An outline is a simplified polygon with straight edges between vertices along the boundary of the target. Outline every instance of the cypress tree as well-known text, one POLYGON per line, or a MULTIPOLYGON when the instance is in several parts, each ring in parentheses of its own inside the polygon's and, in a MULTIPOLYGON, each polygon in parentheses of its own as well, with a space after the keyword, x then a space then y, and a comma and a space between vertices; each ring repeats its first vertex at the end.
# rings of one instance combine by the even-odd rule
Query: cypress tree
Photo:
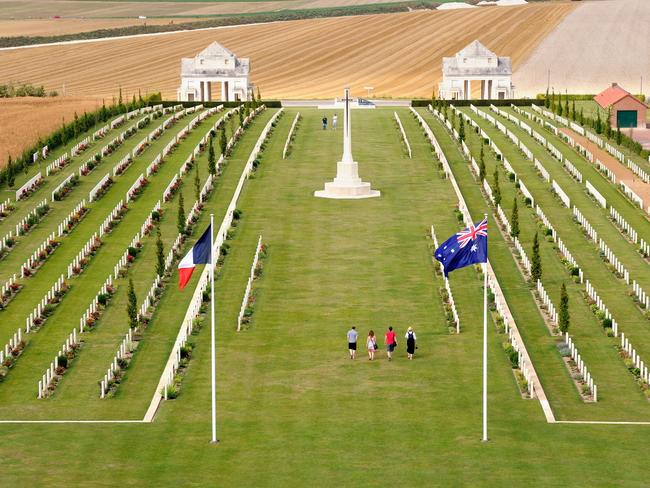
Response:
POLYGON ((616 136, 616 141, 617 145, 621 145, 622 139, 622 134, 620 128, 621 127, 617 127, 616 136))
MULTIPOLYGON (((209 173, 215 176, 216 174, 216 158, 213 143, 214 137, 211 135, 209 139, 208 161, 208 165, 209 173)), ((198 173, 198 165, 197 167, 197 175, 198 173)))
POLYGON ((179 197, 179 201, 177 221, 177 226, 179 234, 184 234, 185 230, 185 222, 186 218, 184 208, 184 200, 183 195, 181 190, 179 197))
POLYGON ((563 113, 562 96, 563 95, 559 94, 558 99, 557 114, 562 117, 563 113))
POLYGON ((129 327, 133 328, 137 327, 138 323, 138 319, 137 317, 138 313, 137 306, 137 298, 135 293, 133 281, 130 277, 129 280, 128 298, 127 307, 127 313, 129 320, 129 327))
POLYGON ((243 110, 243 109, 240 105, 240 109, 238 110, 239 120, 239 125, 240 127, 243 126, 244 117, 243 110))
POLYGON ((262 100, 261 97, 259 87, 258 85, 257 90, 257 99, 258 105, 260 105, 262 100))
POLYGON ((602 122, 600 116, 600 112, 598 109, 597 114, 597 116, 594 129, 595 129, 597 134, 601 134, 602 132, 602 122))
POLYGON ((555 113, 556 109, 555 104, 555 94, 553 90, 551 97, 551 102, 550 107, 551 111, 555 113))
POLYGON ((606 135, 608 139, 611 139, 612 135, 611 118, 611 107, 608 107, 606 122, 606 135))
POLYGON ((569 105, 569 98, 567 93, 565 96, 565 108, 564 112, 567 118, 568 118, 570 114, 569 105))
POLYGON ((481 183, 482 183, 485 178, 486 173, 486 169, 484 159, 484 146, 485 145, 481 144, 481 148, 479 162, 479 179, 481 183))
POLYGON ((560 301, 558 321, 559 328, 562 333, 566 333, 568 331, 570 323, 569 302, 569 298, 567 292, 566 287, 563 282, 561 286, 560 297, 560 301))
POLYGON ((225 126, 221 128, 220 135, 220 139, 219 141, 221 154, 225 157, 226 156, 227 148, 227 139, 225 130, 225 126))
POLYGON ((13 164, 11 155, 9 155, 6 172, 7 183, 8 183, 9 188, 13 188, 15 181, 14 164, 13 164))
POLYGON ((584 115, 583 108, 580 109, 579 117, 579 121, 580 125, 584 125, 584 115))
POLYGON ((465 136, 464 121, 461 113, 459 113, 459 127, 458 132, 460 141, 464 141, 465 140, 465 136))
POLYGON ((501 195, 499 183, 499 176, 498 167, 496 167, 494 173, 494 183, 492 189, 495 206, 499 205, 501 201, 501 195))
POLYGON ((544 100, 544 107, 548 109, 550 105, 549 95, 549 91, 548 88, 547 88, 544 100))
POLYGON ((518 209, 517 198, 515 197, 514 199, 511 217, 511 235, 513 238, 517 237, 520 233, 518 217, 518 209))
POLYGON ((201 188, 201 184, 199 172, 199 167, 197 164, 194 180, 195 198, 196 202, 200 200, 201 188))
POLYGON ((157 262, 156 269, 158 276, 162 277, 165 272, 165 260, 163 244, 161 237, 161 233, 159 227, 157 233, 156 246, 156 250, 157 262))
POLYGON ((435 84, 433 88, 432 87, 431 103, 432 107, 435 107, 436 105, 435 84))
POLYGON ((535 232, 533 243, 531 263, 531 278, 534 285, 536 285, 537 281, 542 278, 542 268, 541 257, 539 251, 539 243, 538 234, 539 233, 535 232))
POLYGON ((577 114, 576 109, 575 101, 574 99, 572 103, 572 107, 571 116, 572 120, 576 121, 577 114))

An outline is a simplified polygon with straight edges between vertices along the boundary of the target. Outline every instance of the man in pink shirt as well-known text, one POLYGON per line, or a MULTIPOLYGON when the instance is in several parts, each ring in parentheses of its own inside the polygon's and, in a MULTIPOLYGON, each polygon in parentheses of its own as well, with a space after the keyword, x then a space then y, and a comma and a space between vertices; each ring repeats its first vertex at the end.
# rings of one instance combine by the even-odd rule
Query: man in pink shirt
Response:
POLYGON ((397 345, 395 332, 393 330, 392 326, 389 326, 388 330, 385 334, 385 344, 387 348, 387 352, 388 360, 391 361, 392 359, 392 354, 394 350, 397 345))

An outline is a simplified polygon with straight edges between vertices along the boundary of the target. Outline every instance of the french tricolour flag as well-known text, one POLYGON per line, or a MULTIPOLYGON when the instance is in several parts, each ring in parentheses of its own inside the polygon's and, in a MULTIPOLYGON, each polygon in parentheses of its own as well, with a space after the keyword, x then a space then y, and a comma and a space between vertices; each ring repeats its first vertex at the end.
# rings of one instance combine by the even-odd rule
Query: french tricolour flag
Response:
POLYGON ((208 227, 196 243, 179 263, 179 289, 182 290, 190 279, 197 264, 207 264, 211 262, 211 245, 210 241, 211 237, 211 226, 208 227))

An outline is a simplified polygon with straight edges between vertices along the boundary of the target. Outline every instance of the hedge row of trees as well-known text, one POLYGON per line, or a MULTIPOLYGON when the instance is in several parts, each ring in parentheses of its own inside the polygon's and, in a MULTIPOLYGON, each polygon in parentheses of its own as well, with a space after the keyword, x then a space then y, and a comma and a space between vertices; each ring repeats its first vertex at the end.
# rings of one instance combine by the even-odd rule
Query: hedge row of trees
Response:
POLYGON ((544 100, 544 106, 558 115, 563 116, 586 127, 591 127, 597 134, 605 136, 608 140, 626 148, 646 159, 650 152, 643 149, 640 143, 622 133, 619 128, 613 129, 611 125, 611 108, 607 110, 605 120, 601 119, 600 110, 596 111, 596 118, 586 117, 582 108, 578 111, 575 104, 576 99, 575 96, 558 94, 557 99, 555 93, 547 94, 544 100), (572 103, 569 104, 570 99, 572 103))
POLYGON ((145 97, 133 95, 132 102, 124 102, 120 89, 119 99, 108 106, 104 102, 98 110, 78 116, 75 112, 73 121, 67 123, 63 122, 61 126, 45 138, 39 138, 37 142, 30 147, 26 148, 20 156, 14 160, 9 155, 6 166, 0 171, 0 186, 5 184, 11 188, 14 184, 15 176, 22 171, 27 174, 29 167, 33 162, 32 155, 43 147, 47 145, 50 151, 66 144, 70 141, 76 139, 79 135, 92 129, 97 125, 105 123, 110 119, 120 114, 143 107, 149 104, 161 101, 160 92, 145 97))
POLYGON ((47 97, 45 96, 55 97, 59 95, 56 91, 51 91, 47 94, 43 85, 37 86, 28 83, 16 84, 10 82, 6 84, 0 84, 0 98, 29 97, 27 96, 36 97, 47 97))

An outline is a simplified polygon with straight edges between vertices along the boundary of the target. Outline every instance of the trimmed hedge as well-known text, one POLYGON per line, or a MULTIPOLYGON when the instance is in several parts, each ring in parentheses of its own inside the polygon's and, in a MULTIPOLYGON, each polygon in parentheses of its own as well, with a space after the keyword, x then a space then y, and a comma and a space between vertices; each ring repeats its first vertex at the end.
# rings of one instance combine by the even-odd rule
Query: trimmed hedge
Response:
MULTIPOLYGON (((529 106, 536 100, 530 99, 472 99, 470 100, 441 100, 441 102, 454 105, 458 107, 474 105, 475 106, 488 106, 492 104, 496 106, 509 106, 513 104, 517 106, 529 106)), ((425 107, 432 103, 432 99, 415 99, 411 101, 411 106, 416 107, 425 107)))
MULTIPOLYGON (((225 108, 231 108, 236 107, 242 104, 244 102, 236 101, 226 101, 228 102, 216 101, 205 102, 199 101, 162 101, 155 104, 161 104, 165 107, 173 106, 178 105, 183 105, 183 107, 190 107, 198 105, 202 105, 209 108, 218 106, 223 104, 225 108)), ((268 108, 281 108, 282 106, 281 101, 277 100, 269 100, 260 102, 268 108)))

